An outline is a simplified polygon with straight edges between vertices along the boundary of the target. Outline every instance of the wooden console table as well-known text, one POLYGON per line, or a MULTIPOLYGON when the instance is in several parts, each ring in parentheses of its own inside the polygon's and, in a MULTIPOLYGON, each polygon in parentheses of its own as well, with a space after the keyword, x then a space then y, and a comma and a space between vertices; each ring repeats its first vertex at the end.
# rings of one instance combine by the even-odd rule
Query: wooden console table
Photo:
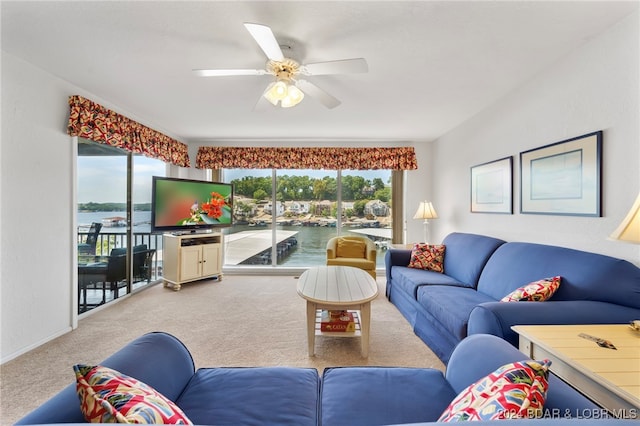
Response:
POLYGON ((163 234, 163 279, 165 287, 170 287, 177 291, 181 289, 181 284, 207 278, 222 279, 222 233, 212 233, 180 234, 163 234))
POLYGON ((559 325, 513 326, 512 329, 519 334, 519 350, 533 359, 540 360, 546 358, 552 360, 551 371, 563 380, 616 417, 636 418, 640 417, 640 333, 634 330, 626 324, 612 325, 559 325), (579 336, 585 334, 610 341, 617 349, 602 348, 595 342, 579 336))

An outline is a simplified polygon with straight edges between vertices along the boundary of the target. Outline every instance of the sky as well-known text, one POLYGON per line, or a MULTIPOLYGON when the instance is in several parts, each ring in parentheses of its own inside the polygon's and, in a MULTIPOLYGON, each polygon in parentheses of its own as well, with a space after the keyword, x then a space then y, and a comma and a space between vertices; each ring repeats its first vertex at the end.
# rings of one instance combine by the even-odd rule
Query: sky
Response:
MULTIPOLYGON (((126 156, 78 156, 78 203, 94 202, 99 203, 115 202, 126 203, 126 156)), ((134 189, 133 203, 151 203, 151 192, 152 176, 166 176, 166 164, 161 161, 142 156, 134 156, 134 173, 133 180, 134 189)), ((245 176, 251 176, 258 177, 271 176, 271 169, 258 170, 236 169, 229 169, 224 171, 224 178, 227 182, 245 176)), ((326 176, 336 177, 336 170, 285 170, 278 173, 290 175, 307 175, 314 178, 322 178, 326 176)), ((375 178, 381 178, 387 184, 391 172, 387 170, 372 170, 370 171, 342 171, 343 175, 359 175, 371 180, 375 178)))
MULTIPOLYGON (((126 171, 127 163, 126 156, 78 156, 78 203, 96 202, 98 203, 113 202, 126 203, 126 171)), ((166 164, 162 161, 140 156, 134 156, 133 203, 151 203, 151 190, 152 176, 166 176, 166 164)))

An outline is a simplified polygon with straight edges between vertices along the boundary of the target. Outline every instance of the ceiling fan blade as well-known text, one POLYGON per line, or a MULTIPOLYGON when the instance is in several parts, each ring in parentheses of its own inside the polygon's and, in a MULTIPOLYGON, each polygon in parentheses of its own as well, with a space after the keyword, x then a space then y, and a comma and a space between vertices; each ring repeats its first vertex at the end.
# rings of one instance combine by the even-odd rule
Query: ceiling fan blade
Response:
POLYGON ((297 80, 296 85, 302 92, 316 99, 326 107, 330 109, 334 108, 340 105, 341 101, 336 98, 314 84, 308 81, 304 80, 297 80))
POLYGON ((368 64, 364 58, 356 58, 352 59, 348 59, 307 64, 303 66, 303 73, 306 75, 321 75, 340 74, 363 73, 368 72, 368 64))
POLYGON ((278 62, 283 60, 284 56, 278 42, 275 37, 270 27, 264 25, 251 23, 243 23, 252 36, 269 59, 278 62))
POLYGON ((229 76, 252 75, 264 75, 268 73, 266 70, 252 69, 193 69, 192 71, 198 76, 206 77, 229 76))
POLYGON ((274 107, 262 94, 256 102, 253 108, 253 111, 258 112, 263 112, 268 110, 274 107))

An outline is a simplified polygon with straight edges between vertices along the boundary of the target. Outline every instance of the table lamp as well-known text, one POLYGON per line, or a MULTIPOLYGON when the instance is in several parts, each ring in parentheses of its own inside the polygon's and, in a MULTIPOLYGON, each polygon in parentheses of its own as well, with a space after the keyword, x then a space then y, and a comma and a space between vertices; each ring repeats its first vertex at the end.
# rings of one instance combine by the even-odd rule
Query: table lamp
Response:
POLYGON ((428 244, 428 219, 434 219, 439 218, 431 202, 424 201, 420 202, 419 206, 413 218, 416 219, 423 219, 424 235, 424 242, 428 244))
POLYGON ((640 194, 639 194, 627 215, 615 231, 610 236, 610 238, 628 242, 640 244, 640 194))

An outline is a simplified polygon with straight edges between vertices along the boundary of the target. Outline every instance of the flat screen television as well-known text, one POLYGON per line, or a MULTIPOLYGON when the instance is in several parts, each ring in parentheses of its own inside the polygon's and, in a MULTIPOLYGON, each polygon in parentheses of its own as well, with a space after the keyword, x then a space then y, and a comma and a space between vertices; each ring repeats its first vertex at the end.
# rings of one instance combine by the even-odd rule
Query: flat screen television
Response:
POLYGON ((172 232, 177 233, 190 233, 210 231, 216 228, 229 227, 233 225, 232 207, 233 197, 233 185, 226 183, 154 176, 152 180, 151 232, 156 233, 172 232))

